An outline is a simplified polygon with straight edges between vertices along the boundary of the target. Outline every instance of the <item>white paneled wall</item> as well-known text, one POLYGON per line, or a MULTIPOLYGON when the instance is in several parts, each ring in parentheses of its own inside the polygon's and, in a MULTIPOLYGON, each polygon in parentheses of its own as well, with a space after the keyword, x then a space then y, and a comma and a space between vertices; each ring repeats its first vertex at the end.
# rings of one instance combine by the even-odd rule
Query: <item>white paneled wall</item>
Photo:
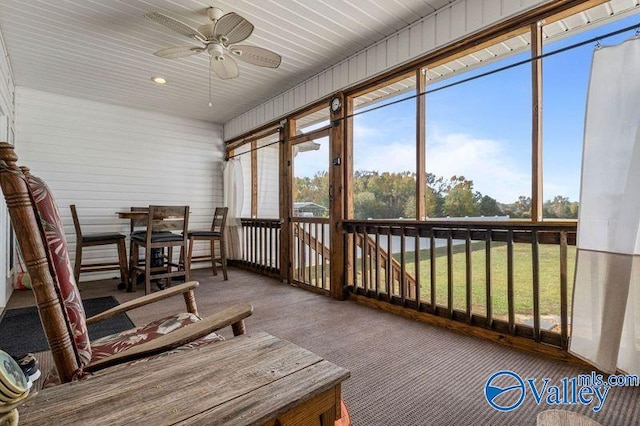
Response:
POLYGON ((550 2, 550 0, 460 0, 445 7, 365 49, 345 60, 325 70, 278 96, 229 121, 224 124, 224 139, 228 140, 261 125, 279 118, 301 107, 312 104, 319 99, 358 83, 455 41, 489 26, 539 5, 550 2))
MULTIPOLYGON (((147 206, 151 204, 189 205, 191 210, 190 229, 210 229, 214 207, 222 205, 223 188, 221 168, 223 157, 222 126, 204 121, 179 118, 161 114, 63 96, 17 86, 16 98, 18 151, 20 163, 29 166, 33 174, 44 179, 50 186, 60 209, 73 262, 75 246, 75 235, 69 205, 76 204, 83 232, 129 232, 129 223, 117 217, 116 212, 126 210, 131 206, 147 206)), ((117 258, 116 249, 90 248, 85 250, 83 258, 99 261, 117 258)), ((96 279, 106 274, 84 274, 80 280, 96 279)), ((203 244, 196 247, 196 254, 208 246, 203 244)), ((105 276, 117 276, 115 270, 105 276)))
MULTIPOLYGON (((9 141, 14 123, 14 95, 15 87, 11 68, 1 33, 0 35, 0 141, 9 141)), ((9 243, 9 219, 4 197, 0 197, 0 309, 6 305, 12 290, 10 281, 9 258, 10 254, 9 243)))

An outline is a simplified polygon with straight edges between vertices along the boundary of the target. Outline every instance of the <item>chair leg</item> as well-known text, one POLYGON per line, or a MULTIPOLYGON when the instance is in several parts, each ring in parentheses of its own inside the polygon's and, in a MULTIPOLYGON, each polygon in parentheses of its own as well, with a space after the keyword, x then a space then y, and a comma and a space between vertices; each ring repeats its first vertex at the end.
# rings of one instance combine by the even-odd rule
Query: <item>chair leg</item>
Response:
MULTIPOLYGON (((173 246, 169 246, 167 252, 168 250, 167 261, 167 275, 168 273, 167 282, 167 288, 171 286, 172 282, 173 266, 173 246)), ((175 269, 179 272, 179 267, 175 269)))
POLYGON ((117 244, 118 248, 119 265, 120 267, 122 285, 128 286, 128 268, 126 250, 126 246, 124 238, 119 240, 117 244))
POLYGON ((151 250, 149 247, 145 247, 145 295, 150 294, 151 292, 150 280, 151 280, 151 250))
POLYGON ((77 241, 76 244, 76 252, 74 268, 74 276, 77 286, 79 283, 79 279, 81 270, 82 254, 82 243, 77 241))
POLYGON ((138 274, 136 269, 138 256, 139 254, 139 250, 138 245, 131 241, 130 246, 129 274, 128 291, 131 292, 136 291, 137 279, 138 274))
POLYGON ((185 276, 185 282, 191 281, 190 280, 190 265, 191 267, 190 261, 190 257, 183 256, 186 249, 186 247, 182 246, 181 249, 181 257, 183 257, 183 265, 185 276))
POLYGON ((213 275, 217 277, 216 253, 215 255, 215 240, 211 239, 210 242, 211 259, 212 265, 213 275))
POLYGON ((188 249, 188 255, 186 256, 185 263, 184 268, 185 266, 185 270, 190 270, 191 263, 192 257, 193 247, 195 239, 192 237, 190 237, 188 243, 189 244, 188 249))
POLYGON ((224 237, 219 240, 220 258, 223 272, 224 280, 228 280, 227 269, 226 249, 224 237))

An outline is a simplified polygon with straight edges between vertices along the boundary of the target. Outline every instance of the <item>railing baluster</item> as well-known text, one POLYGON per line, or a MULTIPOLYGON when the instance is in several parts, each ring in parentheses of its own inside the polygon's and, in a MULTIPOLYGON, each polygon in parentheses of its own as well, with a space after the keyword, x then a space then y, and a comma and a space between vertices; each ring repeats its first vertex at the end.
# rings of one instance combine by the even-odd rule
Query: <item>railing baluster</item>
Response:
POLYGON ((266 257, 265 266, 267 270, 271 270, 272 260, 272 225, 269 221, 264 223, 266 235, 266 247, 265 245, 266 253, 266 257))
POLYGON ((515 318, 514 295, 514 239, 513 230, 509 229, 507 233, 507 290, 508 312, 509 330, 512 335, 515 334, 515 318))
POLYGON ((261 261, 263 269, 265 268, 268 262, 267 259, 268 250, 267 247, 268 240, 267 235, 267 229, 265 221, 260 223, 263 239, 261 247, 261 253, 262 257, 261 261))
POLYGON ((361 271, 363 287, 367 293, 370 289, 368 270, 368 263, 367 261, 369 253, 369 239, 367 231, 365 225, 362 229, 362 242, 361 246, 362 260, 362 269, 361 271))
POLYGON ((357 288, 357 254, 358 240, 357 227, 354 227, 353 238, 352 237, 353 244, 352 248, 353 252, 353 265, 352 269, 353 281, 354 292, 356 292, 357 288))
POLYGON ((568 348, 568 272, 567 231, 560 231, 560 293, 561 343, 563 350, 568 348))
POLYGON ((492 305, 493 301, 492 292, 492 276, 491 253, 492 229, 487 229, 485 236, 485 260, 486 300, 486 323, 487 327, 491 327, 493 322, 493 310, 492 305))
POLYGON ((302 246, 303 248, 302 240, 302 236, 300 230, 300 224, 297 222, 295 226, 297 238, 297 279, 300 281, 304 281, 304 270, 303 255, 302 246))
POLYGON ((374 251, 375 247, 371 237, 369 233, 367 233, 367 255, 368 259, 367 263, 368 271, 368 291, 375 291, 375 273, 374 260, 373 255, 374 257, 374 251))
POLYGON ((387 293, 390 298, 393 296, 393 288, 394 284, 393 280, 393 276, 392 257, 389 255, 392 251, 392 240, 391 229, 387 228, 388 232, 387 237, 387 254, 386 261, 387 259, 386 266, 386 289, 387 293))
POLYGON ((540 341, 540 290, 539 267, 539 245, 537 232, 534 228, 531 232, 532 256, 532 276, 533 298, 533 306, 534 340, 538 342, 540 341))
POLYGON ((275 267, 282 271, 284 266, 280 264, 280 259, 279 255, 280 251, 280 230, 283 225, 282 221, 279 227, 276 227, 275 234, 275 246, 274 251, 275 263, 275 267))
POLYGON ((447 238, 447 269, 448 289, 447 302, 448 316, 451 317, 453 316, 453 290, 454 286, 453 279, 453 252, 452 233, 452 229, 448 229, 447 238))
POLYGON ((467 228, 465 243, 465 249, 466 267, 465 271, 466 277, 466 318, 468 323, 471 323, 472 315, 472 266, 471 237, 471 233, 470 228, 467 228))
MULTIPOLYGON (((319 264, 320 272, 320 281, 321 288, 326 289, 325 284, 325 254, 324 256, 325 250, 325 241, 324 237, 325 231, 325 224, 321 222, 319 230, 320 234, 318 238, 319 238, 319 258, 320 266, 319 264)), ((345 244, 345 253, 348 248, 345 244)), ((343 240, 347 234, 343 234, 343 240)))
POLYGON ((414 246, 415 254, 414 252, 415 282, 415 291, 416 307, 419 311, 421 302, 420 273, 420 264, 421 260, 420 255, 420 244, 421 242, 420 237, 418 232, 415 238, 414 246))
MULTIPOLYGON (((406 278, 405 255, 405 228, 403 227, 401 228, 400 243, 400 274, 399 278, 400 292, 401 301, 403 306, 406 305, 407 293, 406 278)), ((389 255, 391 258, 392 254, 390 251, 389 255)))
POLYGON ((434 232, 432 228, 430 239, 430 297, 431 307, 434 313, 436 312, 436 246, 434 232))
POLYGON ((375 287, 376 297, 380 295, 380 228, 376 227, 375 229, 376 235, 376 258, 375 262, 376 264, 375 283, 375 287))
MULTIPOLYGON (((253 256, 252 260, 253 260, 254 267, 258 267, 258 244, 254 243, 253 248, 253 256)), ((253 231, 253 241, 256 242, 259 234, 258 229, 255 225, 253 231)))
POLYGON ((305 283, 310 284, 308 285, 313 285, 312 280, 313 247, 311 243, 311 223, 305 223, 305 240, 304 240, 306 252, 305 260, 306 264, 306 279, 305 283))
POLYGON ((317 221, 314 226, 315 238, 315 245, 314 243, 315 251, 315 265, 314 269, 315 281, 314 285, 317 287, 321 287, 319 280, 319 270, 320 266, 319 261, 320 259, 319 254, 320 250, 319 243, 319 229, 317 221))

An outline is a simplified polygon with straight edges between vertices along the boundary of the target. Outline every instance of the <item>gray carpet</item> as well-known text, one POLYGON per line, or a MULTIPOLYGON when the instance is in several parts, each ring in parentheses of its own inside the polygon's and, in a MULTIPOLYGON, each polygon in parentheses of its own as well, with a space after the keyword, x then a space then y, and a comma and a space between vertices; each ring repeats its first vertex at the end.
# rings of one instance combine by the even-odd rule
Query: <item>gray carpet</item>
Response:
MULTIPOLYGON (((48 350, 49 346, 43 330, 36 306, 30 306, 13 309, 8 309, 4 314, 0 323, 0 348, 11 355, 18 355, 30 352, 39 352, 48 350)), ((88 325, 88 332, 92 340, 132 328, 133 324, 127 315, 123 313, 100 322, 88 325)), ((118 305, 118 301, 111 296, 83 300, 86 316, 90 317, 118 305)))
POLYGON ((383 425, 397 426, 426 425, 534 425, 537 414, 544 410, 555 408, 577 411, 605 425, 637 425, 640 417, 640 388, 612 388, 601 412, 595 414, 590 407, 550 406, 544 403, 538 406, 528 393, 520 407, 509 413, 497 412, 486 402, 484 395, 484 384, 493 373, 506 369, 516 372, 524 378, 552 378, 552 384, 560 384, 560 378, 591 372, 580 368, 511 349, 501 345, 413 321, 348 301, 340 302, 245 272, 233 269, 228 282, 198 272, 193 278, 202 282, 196 294, 201 313, 207 315, 229 304, 245 301, 254 304, 254 315, 246 321, 248 331, 265 331, 306 348, 351 371, 351 377, 343 385, 343 396, 349 408, 354 426, 383 425))
MULTIPOLYGON (((524 377, 540 379, 548 377, 557 385, 561 378, 590 372, 581 368, 515 350, 493 343, 413 321, 347 301, 340 302, 231 267, 228 281, 212 276, 209 270, 194 271, 192 278, 201 282, 196 294, 200 315, 207 316, 233 303, 246 302, 254 304, 254 315, 247 320, 248 332, 265 331, 306 348, 351 371, 351 378, 343 383, 343 397, 349 408, 354 426, 385 425, 396 426, 451 425, 534 425, 537 413, 552 408, 561 408, 579 412, 605 425, 637 425, 640 417, 640 388, 612 388, 601 412, 595 413, 588 407, 554 407, 544 403, 538 406, 529 394, 520 407, 509 413, 501 413, 489 406, 484 397, 484 384, 494 372, 508 368, 524 377)), ((137 326, 178 310, 185 310, 182 297, 175 297, 149 307, 131 311, 129 316, 137 326)), ((116 297, 122 302, 143 294, 139 291, 135 294, 119 293, 116 297)), ((113 294, 111 282, 103 286, 106 294, 113 294)), ((221 334, 231 338, 230 329, 221 334)))

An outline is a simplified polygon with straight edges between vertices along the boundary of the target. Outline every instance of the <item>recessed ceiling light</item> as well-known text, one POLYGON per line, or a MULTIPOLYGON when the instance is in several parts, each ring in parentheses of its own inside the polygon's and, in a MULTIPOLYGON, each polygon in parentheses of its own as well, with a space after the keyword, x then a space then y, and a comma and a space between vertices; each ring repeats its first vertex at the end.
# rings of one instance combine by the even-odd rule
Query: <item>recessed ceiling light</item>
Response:
POLYGON ((154 83, 161 84, 166 84, 166 79, 161 77, 152 77, 151 79, 154 83))

